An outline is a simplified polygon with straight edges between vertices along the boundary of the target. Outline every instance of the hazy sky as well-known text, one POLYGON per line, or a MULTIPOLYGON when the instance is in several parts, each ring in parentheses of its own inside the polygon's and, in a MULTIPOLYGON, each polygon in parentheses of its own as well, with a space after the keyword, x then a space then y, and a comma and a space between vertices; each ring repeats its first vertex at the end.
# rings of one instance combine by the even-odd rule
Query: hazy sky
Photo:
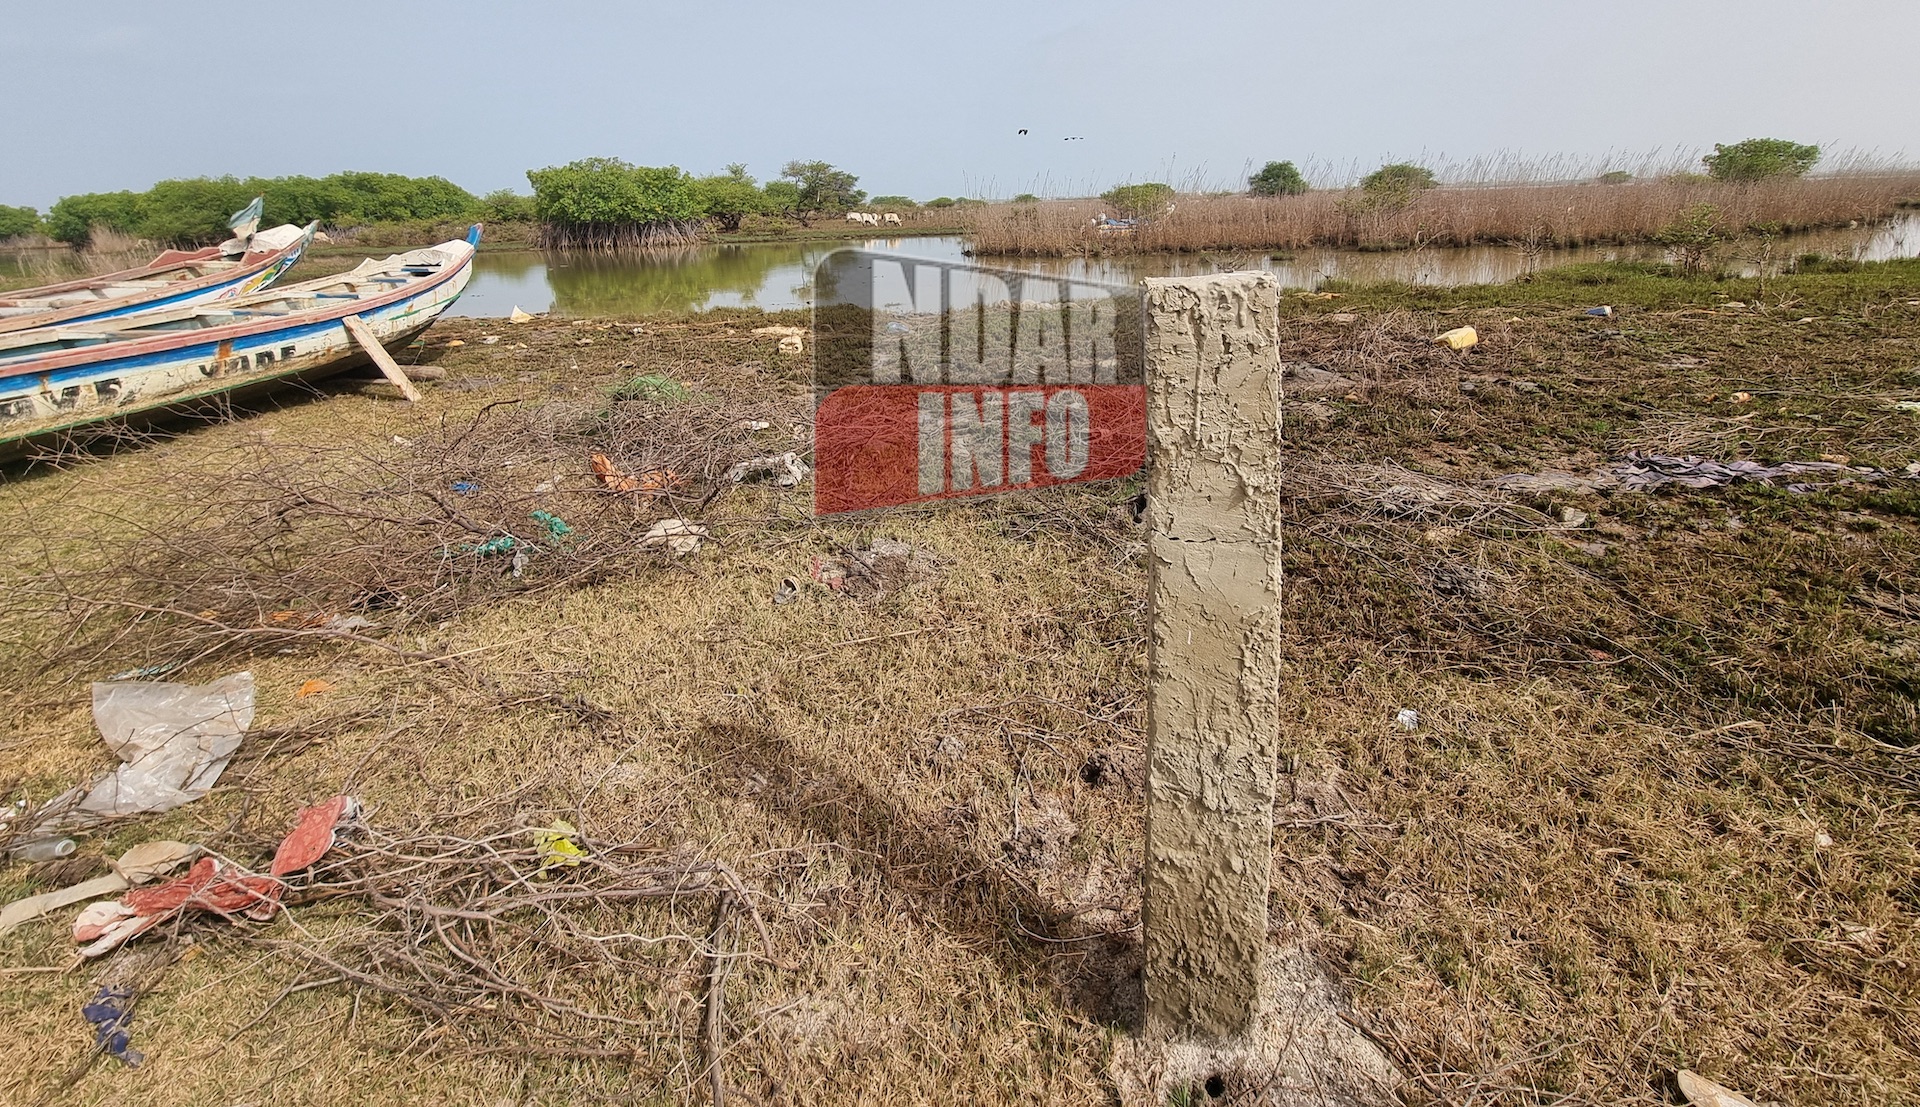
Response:
POLYGON ((1126 179, 1237 187, 1251 164, 1291 158, 1324 183, 1390 159, 1465 162, 1490 154, 1597 161, 1768 135, 1893 155, 1920 154, 1920 3, 1915 0, 1331 0, 1181 4, 1130 2, 763 3, 643 4, 477 0, 323 0, 319 3, 0 0, 0 66, 11 94, 0 139, 0 202, 44 207, 69 192, 140 188, 170 176, 316 174, 356 168, 444 176, 476 192, 526 187, 525 170, 596 154, 708 173, 740 160, 764 180, 790 158, 825 159, 857 173, 868 191, 916 196, 1092 193, 1126 179))

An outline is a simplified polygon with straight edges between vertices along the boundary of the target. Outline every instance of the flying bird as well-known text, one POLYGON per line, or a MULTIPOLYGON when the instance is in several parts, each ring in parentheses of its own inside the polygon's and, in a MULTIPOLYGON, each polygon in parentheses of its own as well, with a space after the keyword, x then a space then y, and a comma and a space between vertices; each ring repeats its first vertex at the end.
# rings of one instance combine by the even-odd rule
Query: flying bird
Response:
POLYGON ((1024 136, 1028 134, 1028 129, 1023 128, 1018 130, 1018 135, 1024 136))

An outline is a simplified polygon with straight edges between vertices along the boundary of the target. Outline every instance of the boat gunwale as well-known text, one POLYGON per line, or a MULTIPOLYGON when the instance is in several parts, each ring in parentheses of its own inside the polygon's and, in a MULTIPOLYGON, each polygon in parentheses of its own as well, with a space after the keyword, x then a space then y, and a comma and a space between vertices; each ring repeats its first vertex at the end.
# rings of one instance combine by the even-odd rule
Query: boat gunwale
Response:
MULTIPOLYGON (((332 305, 216 327, 168 332, 148 337, 78 346, 60 353, 26 357, 11 365, 6 363, 4 353, 0 351, 0 380, 41 374, 95 362, 159 353, 186 346, 221 343, 289 328, 333 321, 351 315, 363 315, 429 291, 472 265, 475 254, 470 246, 467 256, 457 264, 442 266, 439 272, 414 279, 373 296, 332 305)), ((232 310, 255 298, 250 296, 237 301, 181 309, 184 316, 215 310, 232 310)), ((299 284, 256 294, 261 299, 298 295, 299 284)), ((451 240, 426 249, 468 244, 463 240, 451 240)), ((303 283, 312 284, 335 281, 347 274, 303 283)), ((394 269, 405 267, 397 262, 394 269)))
MULTIPOLYGON (((149 301, 202 291, 227 282, 242 283, 292 255, 287 269, 300 260, 318 228, 318 221, 308 223, 298 238, 279 249, 259 254, 247 253, 227 265, 191 279, 143 290, 121 297, 31 313, 0 317, 0 336, 70 324, 107 311, 115 313, 104 318, 135 314, 125 309, 149 301)), ((74 290, 141 278, 124 276, 138 271, 130 270, 47 288, 74 290)), ((165 266, 148 266, 155 274, 221 259, 215 246, 197 253, 213 252, 213 257, 196 256, 165 266)), ((0 300, 33 299, 17 293, 44 290, 18 290, 0 295, 0 300)))

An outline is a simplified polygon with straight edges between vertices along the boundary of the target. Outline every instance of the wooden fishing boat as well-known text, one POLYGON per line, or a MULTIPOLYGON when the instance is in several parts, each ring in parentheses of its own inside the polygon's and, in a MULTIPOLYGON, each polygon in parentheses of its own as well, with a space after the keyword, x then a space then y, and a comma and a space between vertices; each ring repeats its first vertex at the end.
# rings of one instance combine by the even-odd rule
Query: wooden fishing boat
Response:
POLYGON ((244 295, 266 289, 297 262, 312 239, 317 223, 303 228, 285 225, 254 233, 247 239, 194 251, 167 250, 145 266, 62 283, 0 293, 0 334, 50 326, 80 324, 139 312, 183 306, 244 295))
POLYGON ((352 271, 216 303, 143 313, 123 319, 0 335, 0 456, 21 456, 32 442, 102 424, 123 425, 157 413, 190 408, 209 399, 230 399, 299 381, 315 381, 369 361, 369 345, 392 347, 407 343, 454 303, 469 281, 481 227, 475 225, 466 238, 363 263, 352 271))

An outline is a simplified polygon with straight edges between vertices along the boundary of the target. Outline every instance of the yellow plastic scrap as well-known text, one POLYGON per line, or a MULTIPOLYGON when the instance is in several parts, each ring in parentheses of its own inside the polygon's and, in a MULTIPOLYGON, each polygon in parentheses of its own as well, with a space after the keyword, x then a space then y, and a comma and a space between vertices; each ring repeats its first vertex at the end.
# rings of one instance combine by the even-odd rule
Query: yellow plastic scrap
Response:
POLYGON ((577 866, 588 854, 574 839, 580 833, 570 822, 557 818, 549 827, 532 829, 531 833, 542 860, 541 871, 557 866, 577 866))
POLYGON ((1477 344, 1479 337, 1474 327, 1464 326, 1446 332, 1438 336, 1434 341, 1448 345, 1450 349, 1457 351, 1463 351, 1477 344))

